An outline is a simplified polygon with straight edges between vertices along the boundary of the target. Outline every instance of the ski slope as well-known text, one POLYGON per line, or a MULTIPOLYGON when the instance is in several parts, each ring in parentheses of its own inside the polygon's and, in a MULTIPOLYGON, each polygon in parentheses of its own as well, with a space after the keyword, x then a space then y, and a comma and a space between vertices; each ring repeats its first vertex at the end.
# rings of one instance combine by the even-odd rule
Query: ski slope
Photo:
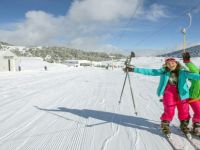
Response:
MULTIPOLYGON (((139 115, 135 116, 128 81, 125 87, 121 105, 118 103, 125 75, 121 69, 107 70, 100 68, 86 67, 88 68, 68 68, 63 65, 48 64, 49 68, 47 71, 42 70, 43 62, 40 67, 37 62, 33 71, 24 71, 12 73, 10 72, 0 72, 0 79, 0 150, 171 150, 169 143, 164 139, 160 131, 160 116, 163 111, 162 104, 156 94, 156 88, 160 77, 153 77, 130 73, 136 107, 138 114, 139 115)), ((177 145, 181 146, 184 150, 192 150, 194 149, 186 139, 182 137, 178 128, 179 122, 176 115, 171 125, 172 133, 177 145)), ((139 67, 159 68, 163 62, 162 58, 144 57, 136 58, 131 62, 139 67)), ((199 66, 199 57, 194 60, 199 66)), ((34 62, 31 63, 34 67, 34 62)))

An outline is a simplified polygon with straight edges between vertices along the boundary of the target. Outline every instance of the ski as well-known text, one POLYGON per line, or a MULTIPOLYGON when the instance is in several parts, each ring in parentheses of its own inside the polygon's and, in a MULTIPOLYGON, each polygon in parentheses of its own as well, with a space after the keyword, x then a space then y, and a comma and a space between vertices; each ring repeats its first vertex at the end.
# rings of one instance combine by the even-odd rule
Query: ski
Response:
POLYGON ((181 129, 175 126, 175 128, 173 129, 175 129, 180 132, 181 132, 181 133, 180 137, 182 134, 184 138, 185 136, 185 138, 195 150, 200 150, 200 142, 197 142, 200 140, 195 140, 194 135, 190 132, 187 134, 185 134, 180 130, 181 129))
POLYGON ((194 143, 195 141, 196 147, 197 145, 199 150, 200 148, 200 137, 195 135, 192 135, 193 139, 194 143))
POLYGON ((200 136, 196 135, 192 133, 191 132, 192 137, 198 140, 200 140, 200 136))
POLYGON ((173 137, 172 138, 172 133, 168 134, 166 134, 162 133, 162 130, 161 132, 162 134, 163 136, 166 140, 173 150, 184 150, 184 148, 180 148, 180 145, 177 145, 177 143, 173 137))
POLYGON ((195 149, 200 150, 200 136, 193 134, 193 132, 191 132, 193 142, 196 146, 197 148, 195 149))
POLYGON ((197 141, 199 140, 195 141, 194 136, 190 134, 191 137, 188 137, 186 134, 185 137, 189 143, 193 146, 195 150, 200 150, 200 144, 199 146, 197 142, 199 142, 197 141))
MULTIPOLYGON (((194 137, 195 136, 191 134, 193 133, 184 134, 181 130, 181 132, 184 136, 185 138, 191 145, 195 150, 200 150, 200 145, 196 142, 198 142, 198 140, 196 141, 194 137)), ((179 131, 180 131, 180 130, 179 129, 179 131)))
POLYGON ((171 134, 169 138, 169 135, 164 135, 164 136, 166 140, 172 148, 174 150, 178 150, 175 145, 172 138, 171 139, 171 134))
POLYGON ((193 138, 194 137, 196 139, 200 140, 200 135, 196 135, 192 130, 191 128, 190 131, 190 132, 193 138))
POLYGON ((170 134, 170 137, 169 137, 165 135, 164 135, 166 140, 170 145, 173 150, 184 150, 184 148, 180 148, 180 146, 177 146, 177 144, 173 138, 172 138, 170 134))

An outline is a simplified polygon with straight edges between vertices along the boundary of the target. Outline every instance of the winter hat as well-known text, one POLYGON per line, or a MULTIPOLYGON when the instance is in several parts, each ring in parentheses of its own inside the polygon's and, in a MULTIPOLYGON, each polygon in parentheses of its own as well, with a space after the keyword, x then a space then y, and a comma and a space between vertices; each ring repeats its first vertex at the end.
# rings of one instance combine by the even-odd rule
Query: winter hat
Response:
POLYGON ((176 59, 172 57, 168 58, 166 58, 165 61, 165 63, 172 61, 176 62, 176 59))

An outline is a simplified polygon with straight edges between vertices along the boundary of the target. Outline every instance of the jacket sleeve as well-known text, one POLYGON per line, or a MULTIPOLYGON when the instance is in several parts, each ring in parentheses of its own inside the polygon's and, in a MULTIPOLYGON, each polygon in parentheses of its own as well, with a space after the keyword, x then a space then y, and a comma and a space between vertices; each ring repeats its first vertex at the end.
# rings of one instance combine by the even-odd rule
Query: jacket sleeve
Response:
POLYGON ((134 68, 133 72, 142 74, 147 75, 156 76, 160 76, 162 73, 163 75, 164 69, 152 69, 138 68, 134 68))
POLYGON ((186 63, 186 65, 189 69, 189 71, 191 71, 193 73, 199 73, 199 69, 194 63, 190 62, 188 63, 186 63))
POLYGON ((185 76, 189 79, 196 80, 200 80, 200 74, 196 73, 192 73, 187 71, 183 71, 185 72, 185 76))

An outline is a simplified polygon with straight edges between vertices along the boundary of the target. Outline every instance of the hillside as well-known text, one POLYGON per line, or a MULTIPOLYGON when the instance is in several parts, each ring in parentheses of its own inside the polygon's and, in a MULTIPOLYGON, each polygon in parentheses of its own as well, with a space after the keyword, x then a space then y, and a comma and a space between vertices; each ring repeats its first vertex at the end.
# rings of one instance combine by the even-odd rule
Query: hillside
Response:
MULTIPOLYGON (((194 46, 187 49, 188 52, 190 53, 191 57, 200 57, 200 45, 196 45, 198 46, 194 46)), ((158 56, 167 57, 179 57, 177 58, 183 57, 181 55, 183 51, 184 50, 180 50, 172 52, 166 54, 160 55, 158 56)))
POLYGON ((121 54, 117 53, 95 52, 97 51, 86 51, 75 49, 64 47, 31 47, 17 46, 13 46, 10 44, 4 42, 0 42, 0 49, 5 50, 9 50, 13 52, 18 56, 29 57, 40 57, 49 62, 57 62, 61 63, 65 61, 65 60, 74 59, 84 60, 97 61, 107 61, 112 59, 111 56, 113 56, 113 59, 118 59, 125 58, 125 56, 121 54))

